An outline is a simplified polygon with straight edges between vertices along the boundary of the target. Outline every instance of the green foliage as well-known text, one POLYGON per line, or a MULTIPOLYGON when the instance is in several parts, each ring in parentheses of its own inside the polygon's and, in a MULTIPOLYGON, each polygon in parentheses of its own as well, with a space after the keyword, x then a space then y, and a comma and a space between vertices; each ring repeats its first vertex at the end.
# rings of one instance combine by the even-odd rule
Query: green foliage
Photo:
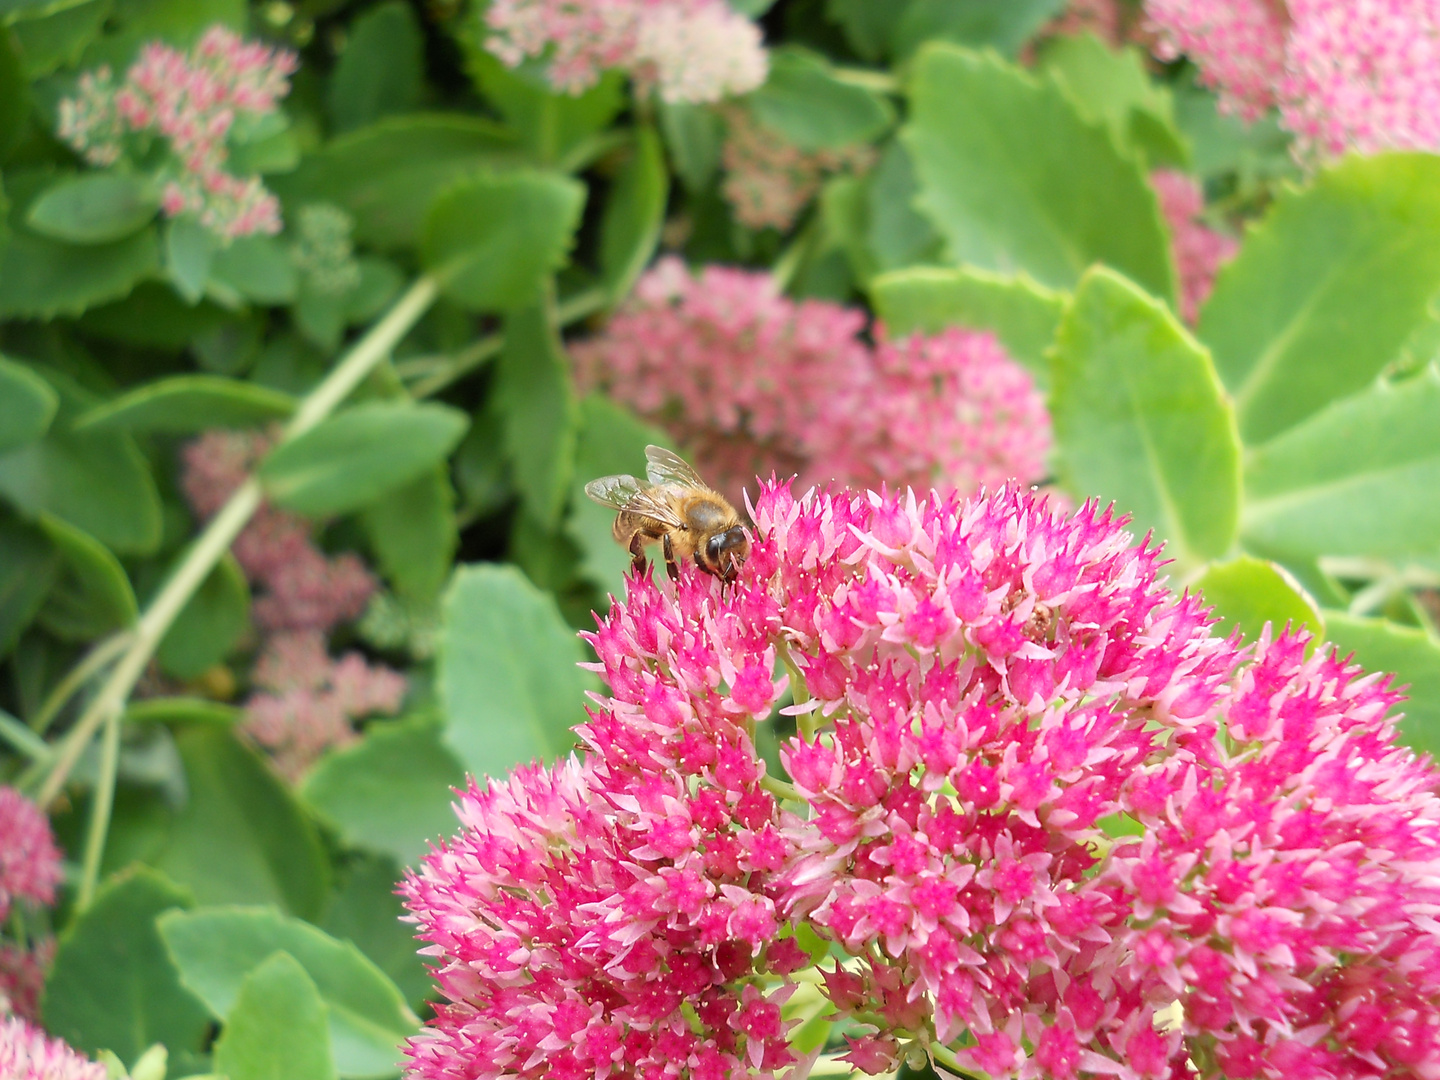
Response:
POLYGON ((120 240, 137 232, 152 221, 159 207, 158 191, 144 177, 116 172, 83 175, 61 181, 49 187, 30 205, 26 215, 26 224, 39 235, 73 244, 104 244, 120 240))
POLYGON ((247 985, 278 951, 287 954, 308 977, 324 1005, 334 1066, 341 1077, 361 1079, 395 1076, 398 1043, 416 1030, 419 1023, 392 982, 352 944, 336 940, 306 921, 284 916, 273 908, 221 906, 167 914, 159 920, 159 931, 183 981, 215 1018, 229 1021, 245 1002, 247 985))
POLYGON ((658 243, 669 191, 669 178, 659 137, 651 127, 637 128, 633 150, 616 175, 614 193, 607 203, 601 229, 600 263, 602 279, 611 296, 618 300, 625 297, 650 261, 658 243))
POLYGON ((423 37, 410 6, 398 0, 389 0, 365 11, 352 25, 350 39, 329 82, 328 105, 335 131, 342 132, 359 128, 389 115, 409 112, 417 107, 423 95, 423 37))
POLYGON ((0 453, 38 440, 45 434, 58 409, 59 397, 46 381, 26 366, 0 356, 0 453))
POLYGON ((181 983, 179 974, 160 942, 155 919, 167 911, 192 907, 194 898, 154 872, 142 870, 126 874, 109 885, 61 937, 41 1008, 47 1030, 87 1053, 109 1049, 129 1064, 155 1042, 165 1043, 178 1076, 181 1064, 197 1064, 206 1039, 209 1018, 204 1006, 181 983))
POLYGON ((157 649, 157 661, 166 672, 181 679, 194 679, 224 659, 249 629, 250 591, 243 573, 233 557, 227 556, 218 563, 179 614, 157 649))
POLYGON ((124 569, 114 554, 90 535, 57 517, 41 512, 39 525, 60 555, 61 572, 39 613, 39 619, 50 632, 63 639, 85 641, 131 626, 138 615, 136 598, 124 569))
POLYGON ((575 666, 583 659, 580 643, 561 617, 552 599, 537 589, 515 569, 480 565, 459 567, 444 599, 443 626, 437 661, 438 690, 447 718, 446 741, 469 771, 477 776, 501 776, 512 767, 539 758, 551 759, 569 750, 573 741, 568 728, 581 721, 589 678, 575 666))
POLYGON ((1440 159, 1427 155, 1396 155, 1350 159, 1323 172, 1304 188, 1282 190, 1268 216, 1251 231, 1238 258, 1220 273, 1214 293, 1202 314, 1198 335, 1211 347, 1218 372, 1235 401, 1241 432, 1248 444, 1262 444, 1345 395, 1360 391, 1397 357, 1406 339, 1428 317, 1427 304, 1440 288, 1440 159))
POLYGON ((839 148, 874 140, 886 132, 895 121, 895 111, 887 99, 863 87, 837 79, 823 59, 804 51, 784 48, 771 54, 769 75, 765 84, 749 96, 749 106, 758 120, 794 146, 807 151, 839 148))
POLYGON ((398 721, 373 723, 359 742, 327 757, 307 778, 302 793, 305 800, 324 818, 334 824, 344 842, 353 847, 393 857, 400 865, 413 865, 433 841, 453 830, 452 790, 465 784, 465 769, 444 744, 442 726, 429 716, 398 721))
POLYGON ((432 469, 457 446, 469 422, 458 410, 438 405, 367 403, 344 410, 297 438, 279 446, 266 457, 259 474, 269 497, 279 505, 313 517, 359 509, 432 469))
POLYGON ((1244 555, 1225 563, 1212 565, 1197 581, 1196 587, 1215 610, 1218 632, 1225 635, 1238 626, 1248 640, 1256 640, 1267 624, 1276 635, 1290 627, 1297 630, 1303 626, 1318 637, 1325 636, 1325 619, 1316 603, 1284 569, 1274 563, 1244 555))
POLYGON ((1207 354, 1162 305, 1113 272, 1101 269, 1086 274, 1057 333, 1051 404, 1057 442, 1057 470, 1064 485, 1079 498, 1097 495, 1133 516, 1137 529, 1168 541, 1167 553, 1183 565, 1226 555, 1235 540, 1240 500, 1240 447, 1233 414, 1207 354))
POLYGON ((911 119, 901 137, 913 158, 921 186, 917 204, 945 239, 950 260, 996 271, 1024 270, 1049 287, 1071 289, 1090 264, 1102 262, 1124 273, 1155 295, 1169 299, 1174 291, 1173 272, 1156 200, 1137 161, 1121 152, 1106 127, 1085 119, 1057 84, 1034 77, 993 57, 944 46, 930 46, 916 59, 909 83, 911 119))
POLYGON ((234 1005, 225 1018, 224 1031, 214 1047, 216 1071, 232 1080, 324 1080, 337 1075, 330 1051, 325 1004, 305 970, 290 954, 279 950, 245 976, 234 1005))
POLYGON ((295 403, 293 397, 265 387, 212 375, 179 375, 154 381, 86 411, 74 421, 76 431, 189 434, 216 428, 239 428, 252 427, 286 417, 294 411, 295 403))
POLYGON ((454 506, 455 492, 443 467, 437 466, 415 479, 382 495, 363 509, 361 519, 377 563, 394 589, 403 596, 422 603, 434 602, 447 578, 459 540, 454 506))

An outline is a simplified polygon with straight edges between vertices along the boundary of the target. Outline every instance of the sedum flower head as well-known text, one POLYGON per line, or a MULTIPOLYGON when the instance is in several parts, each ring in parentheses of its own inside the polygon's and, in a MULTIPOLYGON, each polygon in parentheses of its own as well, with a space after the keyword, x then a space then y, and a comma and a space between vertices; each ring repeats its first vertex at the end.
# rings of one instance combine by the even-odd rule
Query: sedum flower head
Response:
POLYGON ((49 1039, 42 1030, 15 1016, 0 1018, 0 1076, 10 1080, 107 1080, 107 1071, 104 1065, 90 1061, 59 1039, 49 1039))
POLYGON ((560 91, 577 94, 594 85, 604 70, 615 68, 629 72, 640 84, 654 87, 664 101, 679 103, 710 102, 751 91, 765 81, 768 69, 759 27, 731 9, 726 0, 492 0, 484 15, 489 34, 486 44, 489 50, 512 68, 528 58, 544 58, 551 83, 560 91))
POLYGON ((1222 105, 1251 119, 1278 104, 1284 125, 1297 136, 1296 156, 1309 161, 1338 156, 1350 149, 1369 154, 1388 149, 1440 150, 1440 8, 1431 0, 1147 0, 1147 12, 1160 37, 1161 56, 1168 59, 1186 53, 1200 66, 1202 81, 1220 91, 1222 105))
POLYGON ((660 261, 640 282, 633 297, 602 334, 573 348, 583 382, 601 387, 693 448, 702 474, 734 495, 755 474, 799 472, 803 482, 826 481, 878 486, 883 480, 967 492, 1014 477, 1029 482, 1043 477, 1050 440, 1049 417, 1028 373, 1009 358, 993 335, 953 328, 933 337, 912 336, 871 345, 859 339, 866 322, 863 312, 820 300, 791 301, 780 293, 768 274, 711 266, 694 278, 677 258, 660 261))
POLYGON ((60 852, 55 843, 48 819, 38 807, 13 787, 0 787, 0 919, 6 915, 16 898, 47 906, 54 904, 56 887, 63 879, 60 852))
POLYGON ((1201 600, 1164 587, 1159 553, 1091 504, 1068 518, 1018 487, 969 499, 827 492, 795 499, 788 484, 769 483, 757 498, 753 555, 731 587, 688 568, 677 585, 637 576, 590 638, 609 689, 577 731, 587 755, 549 769, 530 767, 461 798, 462 834, 430 854, 404 890, 448 1001, 410 1051, 412 1077, 765 1077, 810 1065, 788 1046, 784 1002, 797 981, 817 982, 852 1032, 845 1061, 876 1073, 942 1044, 960 1066, 998 1077, 1431 1077, 1440 1054, 1440 800, 1435 769, 1395 743, 1392 689, 1325 651, 1307 659, 1302 635, 1267 636, 1250 648, 1213 634, 1201 600), (753 739, 780 705, 801 729, 780 748, 791 787, 770 778, 753 739))
POLYGON ((237 131, 250 130, 276 112, 298 63, 293 53, 246 40, 218 24, 207 31, 188 54, 157 42, 146 45, 118 85, 107 66, 81 76, 76 95, 60 103, 58 135, 95 166, 109 166, 131 155, 142 159, 149 145, 158 140, 168 151, 156 177, 162 188, 161 208, 168 218, 193 213, 205 227, 226 240, 256 233, 276 233, 281 229, 279 203, 256 176, 238 176, 227 170, 228 141, 237 131))

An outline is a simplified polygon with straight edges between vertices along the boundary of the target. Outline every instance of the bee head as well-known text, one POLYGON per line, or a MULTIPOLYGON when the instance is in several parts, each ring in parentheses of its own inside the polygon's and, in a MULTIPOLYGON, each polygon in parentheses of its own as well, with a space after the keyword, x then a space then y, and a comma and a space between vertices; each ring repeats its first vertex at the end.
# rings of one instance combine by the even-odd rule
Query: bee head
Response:
POLYGON ((723 581, 728 582, 733 580, 748 556, 750 543, 749 538, 742 526, 736 525, 725 531, 714 535, 707 542, 705 548, 706 569, 720 577, 723 581))

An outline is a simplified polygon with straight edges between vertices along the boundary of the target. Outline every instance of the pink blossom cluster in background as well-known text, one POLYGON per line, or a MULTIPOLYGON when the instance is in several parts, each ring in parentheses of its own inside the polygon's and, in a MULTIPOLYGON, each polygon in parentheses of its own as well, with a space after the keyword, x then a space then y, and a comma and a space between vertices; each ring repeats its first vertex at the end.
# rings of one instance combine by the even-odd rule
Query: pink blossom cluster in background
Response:
POLYGON ((281 227, 279 203, 256 176, 238 176, 226 170, 228 140, 238 127, 252 126, 275 111, 298 64, 294 54, 243 39, 221 24, 209 29, 188 54, 158 42, 147 44, 118 86, 107 66, 81 76, 77 94, 60 103, 58 135, 95 166, 110 166, 133 152, 139 160, 151 139, 165 140, 171 154, 159 173, 162 211, 170 218, 193 213, 205 227, 226 240, 256 233, 277 233, 281 227))
MULTIPOLYGON (((246 732, 272 752, 279 772, 295 780, 327 749, 356 739, 352 721, 373 714, 391 715, 399 709, 406 687, 404 677, 384 666, 368 664, 357 652, 333 660, 327 650, 328 634, 338 625, 359 617, 376 588, 375 579, 355 554, 327 556, 314 545, 311 524, 293 514, 264 503, 234 543, 232 551, 251 584, 259 590, 251 611, 263 639, 252 677, 256 690, 247 702, 246 732)), ((184 447, 181 486, 195 513, 204 520, 214 515, 274 443, 274 436, 256 432, 212 430, 184 447)))
POLYGON ((863 173, 874 163, 876 152, 868 143, 834 150, 803 151, 755 120, 747 108, 735 104, 723 110, 727 132, 721 155, 725 171, 722 192, 738 222, 752 229, 771 227, 787 232, 818 191, 826 176, 839 172, 863 173))
POLYGON ((640 84, 654 87, 664 101, 675 103, 711 102, 750 91, 764 82, 769 68, 759 27, 732 9, 726 0, 492 0, 484 14, 489 33, 486 47, 512 68, 527 58, 543 58, 552 86, 575 95, 594 85, 603 71, 614 68, 626 71, 640 84))
POLYGON ((859 338, 867 323, 864 312, 820 300, 792 301, 781 294, 768 274, 714 266, 693 277, 680 260, 667 257, 642 278, 632 298, 600 335, 572 347, 584 385, 601 386, 692 450, 700 473, 733 496, 757 475, 799 473, 803 484, 834 479, 851 485, 910 485, 968 492, 1014 478, 1030 483, 1044 477, 1050 440, 1049 417, 1028 373, 1008 357, 993 335, 952 328, 935 337, 915 336, 871 345, 859 338))
POLYGON ((550 769, 532 767, 461 800, 462 833, 430 854, 404 889, 448 1001, 410 1049, 411 1074, 424 1080, 667 1076, 695 1080, 777 1075, 797 1063, 780 1010, 804 968, 844 1018, 880 1025, 850 1034, 848 1060, 867 1072, 893 1071, 910 1053, 946 1043, 962 1067, 1000 1078, 1432 1077, 1440 1052, 1440 944, 1433 922, 1440 890, 1440 773, 1395 742, 1395 691, 1324 650, 1307 659, 1305 635, 1216 638, 1200 598, 1173 594, 1156 578, 1163 561, 1092 504, 1068 518, 1018 487, 970 500, 832 492, 801 498, 772 482, 756 500, 756 544, 738 581, 725 589, 692 568, 676 586, 637 576, 591 638, 609 691, 578 730, 588 755, 550 769), (753 738, 789 689, 802 734, 781 743, 791 788, 770 780, 753 738), (810 953, 802 925, 826 941, 810 953))
MULTIPOLYGON (((17 900, 48 908, 55 904, 57 888, 63 880, 62 858, 46 815, 15 788, 0 786, 0 921, 6 918, 17 900)), ((10 1012, 33 1020, 38 1014, 38 1002, 54 952, 54 939, 46 936, 24 944, 8 941, 0 943, 0 1014, 10 1012)), ((12 1075, 3 1069, 4 1051, 0 1048, 0 1078, 12 1075)))
POLYGON ((52 1040, 39 1028, 16 1016, 0 1017, 0 1076, 8 1080, 107 1080, 109 1073, 104 1065, 89 1060, 58 1038, 52 1040))
POLYGON ((0 944, 0 1014, 11 1014, 33 1021, 38 1021, 40 1000, 55 953, 55 941, 53 937, 44 937, 34 942, 28 947, 13 943, 0 944))
POLYGON ((1366 154, 1391 149, 1440 150, 1440 6, 1432 0, 1147 0, 1146 11, 1160 37, 1161 56, 1168 59, 1185 53, 1199 66, 1203 82, 1219 90, 1223 106, 1252 120, 1273 105, 1279 107, 1283 124, 1297 136, 1296 155, 1305 161, 1337 156, 1351 149, 1366 154))
POLYGON ((1199 310, 1211 293, 1218 269, 1236 255, 1239 246, 1236 240, 1203 224, 1204 196, 1198 181, 1187 174, 1176 170, 1160 169, 1150 173, 1150 181, 1157 194, 1162 214, 1170 231, 1179 287, 1180 312, 1185 321, 1193 325, 1197 321, 1199 310))

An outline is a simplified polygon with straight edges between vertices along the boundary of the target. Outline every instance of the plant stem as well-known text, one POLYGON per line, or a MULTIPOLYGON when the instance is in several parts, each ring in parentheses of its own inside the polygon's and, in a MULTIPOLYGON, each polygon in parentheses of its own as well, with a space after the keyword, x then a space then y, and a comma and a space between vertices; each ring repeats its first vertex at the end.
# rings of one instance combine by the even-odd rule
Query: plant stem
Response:
POLYGON ((102 670, 124 650, 130 642, 130 631, 122 631, 104 640, 91 649, 87 655, 64 676, 31 719, 30 724, 37 734, 43 735, 55 717, 69 700, 89 679, 102 670))
MULTIPOLYGON (((37 802, 44 808, 56 797, 74 765, 101 725, 119 719, 130 692, 172 623, 256 511, 263 499, 259 483, 253 476, 245 481, 215 515, 138 621, 127 648, 99 690, 57 749, 54 762, 37 795, 37 802)), ((354 347, 303 401, 284 433, 282 443, 292 440, 317 425, 385 358, 437 297, 437 282, 428 276, 421 276, 381 320, 354 347)))
POLYGON ((4 710, 0 710, 0 737, 33 761, 43 761, 49 758, 50 748, 31 728, 4 710))
MULTIPOLYGON (((482 365, 503 350, 504 333, 495 333, 479 339, 467 348, 455 354, 426 377, 420 379, 409 388, 412 396, 417 399, 429 397, 441 391, 482 365)), ((578 321, 606 307, 612 299, 605 288, 595 287, 579 293, 559 303, 557 310, 557 322, 562 326, 578 321)))
POLYGON ((973 1074, 966 1072, 960 1064, 955 1054, 942 1044, 936 1042, 931 1044, 926 1048, 935 1064, 942 1066, 948 1072, 965 1080, 976 1080, 973 1074))
POLYGON ((81 880, 76 901, 78 910, 85 910, 93 899, 97 885, 112 812, 117 778, 120 746, 121 714, 116 712, 106 717, 98 779, 94 790, 90 824, 86 839, 81 880))

